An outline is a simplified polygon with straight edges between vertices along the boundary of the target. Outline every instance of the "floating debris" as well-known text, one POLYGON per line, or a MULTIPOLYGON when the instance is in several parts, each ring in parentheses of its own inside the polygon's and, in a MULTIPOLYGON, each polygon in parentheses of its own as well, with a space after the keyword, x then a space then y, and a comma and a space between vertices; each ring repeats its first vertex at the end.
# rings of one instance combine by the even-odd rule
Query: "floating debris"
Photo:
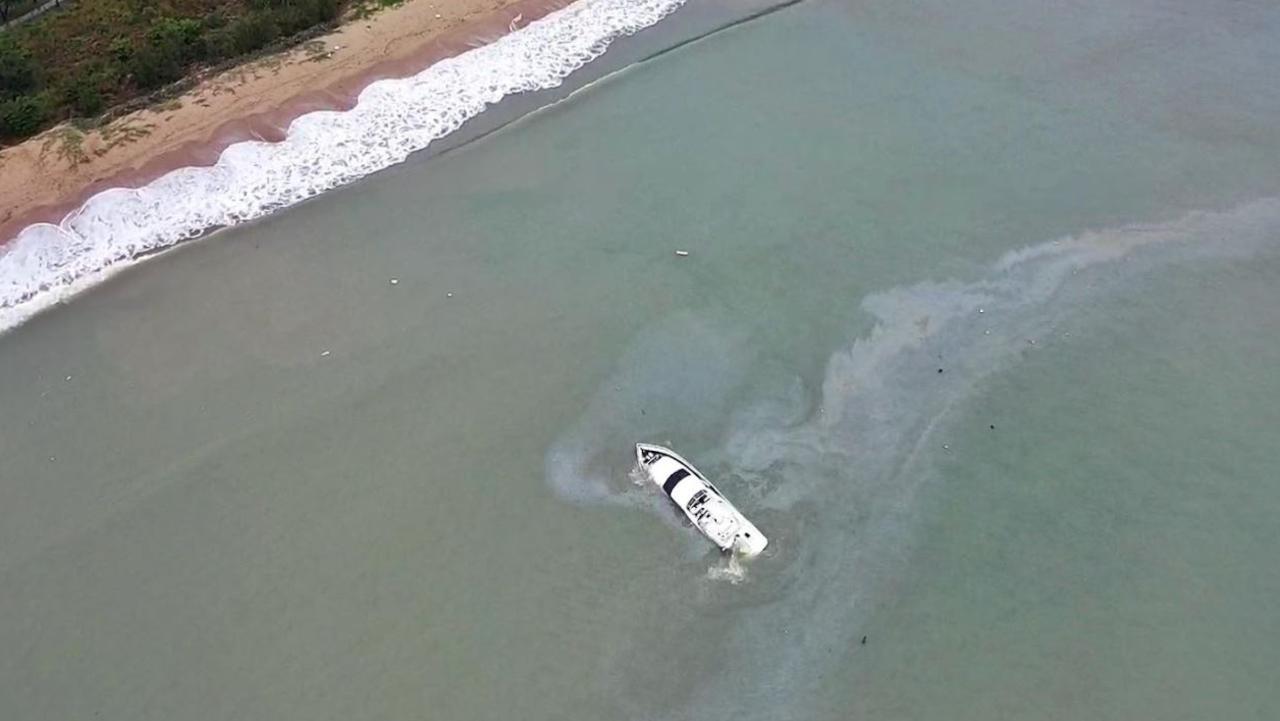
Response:
POLYGON ((675 255, 679 257, 688 257, 690 253, 686 250, 676 250, 675 255))
POLYGON ((391 278, 389 282, 391 283, 389 284, 394 286, 399 284, 399 279, 395 278, 391 278))
POLYGON ((452 298, 454 294, 450 292, 446 294, 448 298, 452 298))
POLYGON ((67 381, 71 381, 73 377, 74 376, 69 375, 64 379, 67 381))
POLYGON ((325 350, 321 352, 320 356, 323 357, 328 357, 331 353, 331 351, 327 350, 325 350))

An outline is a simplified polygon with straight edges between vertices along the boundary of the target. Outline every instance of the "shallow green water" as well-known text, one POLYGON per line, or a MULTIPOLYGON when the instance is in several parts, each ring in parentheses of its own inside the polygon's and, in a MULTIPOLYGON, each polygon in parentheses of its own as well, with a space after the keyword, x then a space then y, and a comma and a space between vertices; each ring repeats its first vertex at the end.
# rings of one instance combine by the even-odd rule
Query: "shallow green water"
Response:
POLYGON ((946 3, 803 4, 652 60, 459 151, 409 164, 247 228, 225 232, 157 259, 0 339, 0 706, 8 718, 692 718, 1274 718, 1279 710, 1276 533, 1280 319, 1280 136, 1276 13, 1226 4, 1101 3, 1058 10, 992 2, 960 12, 946 3), (773 540, 771 552, 734 578, 655 496, 627 478, 631 442, 669 442, 704 467, 773 540))
POLYGON ((847 665, 857 682, 831 686, 828 716, 846 716, 851 707, 867 718, 1269 718, 1278 706, 1268 680, 1276 662, 1274 603, 1280 576, 1267 559, 1279 539, 1274 522, 1280 491, 1271 480, 1280 457, 1275 440, 1277 383, 1271 370, 1280 355, 1275 343, 1275 255, 1258 264, 1210 263, 1168 270, 1137 294, 1101 307, 1093 316, 1070 322, 1046 348, 990 382, 942 434, 950 452, 937 461, 938 486, 903 584, 867 626, 876 643, 847 665))

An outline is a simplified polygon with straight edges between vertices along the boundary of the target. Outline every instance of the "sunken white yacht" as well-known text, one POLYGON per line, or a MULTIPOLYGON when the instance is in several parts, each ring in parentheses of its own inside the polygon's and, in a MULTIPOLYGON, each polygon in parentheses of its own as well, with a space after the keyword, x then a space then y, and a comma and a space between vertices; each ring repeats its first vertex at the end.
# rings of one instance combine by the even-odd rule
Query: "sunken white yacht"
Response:
POLYGON ((640 468, 685 514, 696 528, 724 552, 733 552, 746 557, 755 556, 764 550, 768 543, 767 538, 727 500, 712 483, 687 461, 670 449, 656 445, 637 443, 636 448, 637 460, 640 468))

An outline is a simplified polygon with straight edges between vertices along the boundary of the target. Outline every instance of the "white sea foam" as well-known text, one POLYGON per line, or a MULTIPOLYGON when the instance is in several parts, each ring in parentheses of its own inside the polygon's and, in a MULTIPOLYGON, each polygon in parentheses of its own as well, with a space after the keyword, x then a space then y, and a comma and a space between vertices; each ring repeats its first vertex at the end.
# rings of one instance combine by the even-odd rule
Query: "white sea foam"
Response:
POLYGON ((378 81, 365 88, 352 111, 316 111, 295 119, 281 143, 247 141, 228 146, 214 166, 179 168, 138 189, 117 188, 97 194, 58 223, 31 225, 0 250, 0 332, 16 326, 37 312, 99 281, 133 260, 214 229, 254 219, 401 162, 508 95, 556 87, 574 71, 603 54, 614 40, 652 25, 679 7, 685 0, 581 0, 486 45, 434 64, 414 77, 378 81))

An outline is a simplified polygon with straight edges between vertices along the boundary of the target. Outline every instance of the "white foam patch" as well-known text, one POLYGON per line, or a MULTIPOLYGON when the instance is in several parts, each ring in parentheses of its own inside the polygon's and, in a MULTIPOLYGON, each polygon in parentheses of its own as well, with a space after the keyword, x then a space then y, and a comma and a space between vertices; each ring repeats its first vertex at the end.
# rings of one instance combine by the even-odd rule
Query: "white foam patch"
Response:
POLYGON ((721 557, 717 562, 708 568, 706 576, 709 580, 725 582, 731 585, 738 585, 747 580, 747 567, 735 552, 721 557))
POLYGON ((214 229, 254 219, 401 162, 508 95, 556 87, 573 72, 604 53, 613 41, 654 24, 681 6, 685 0, 581 0, 486 45, 439 62, 413 77, 378 81, 365 88, 352 111, 316 111, 295 119, 281 143, 249 141, 228 146, 214 166, 179 168, 138 189, 110 189, 94 196, 60 223, 31 225, 0 249, 0 332, 12 328, 41 310, 107 277, 112 268, 214 229))

